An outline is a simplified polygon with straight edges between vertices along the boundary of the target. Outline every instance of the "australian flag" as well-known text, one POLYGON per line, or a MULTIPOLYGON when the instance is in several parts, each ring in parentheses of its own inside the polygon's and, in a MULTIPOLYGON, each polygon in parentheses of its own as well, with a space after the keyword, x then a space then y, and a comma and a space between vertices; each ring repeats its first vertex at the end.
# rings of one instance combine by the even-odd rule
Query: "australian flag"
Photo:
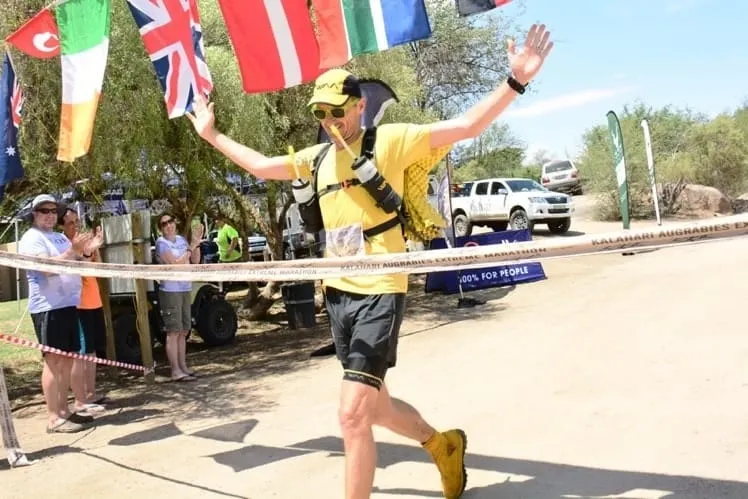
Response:
POLYGON ((3 198, 5 187, 12 180, 23 177, 23 172, 17 140, 23 102, 23 94, 20 83, 17 77, 10 58, 6 51, 0 76, 0 137, 2 141, 0 145, 0 202, 3 198))
POLYGON ((179 117, 191 111, 197 93, 207 96, 213 89, 212 78, 206 63, 202 29, 196 0, 127 0, 131 12, 141 35, 142 40, 152 62, 165 95, 165 101, 169 118, 179 117))
MULTIPOLYGON (((385 110, 392 104, 400 101, 394 91, 385 83, 376 79, 360 79, 360 83, 362 95, 366 100, 366 106, 362 115, 362 121, 361 125, 366 128, 377 126, 383 117, 385 110)), ((318 130, 318 143, 329 142, 330 139, 324 129, 320 126, 318 130)))

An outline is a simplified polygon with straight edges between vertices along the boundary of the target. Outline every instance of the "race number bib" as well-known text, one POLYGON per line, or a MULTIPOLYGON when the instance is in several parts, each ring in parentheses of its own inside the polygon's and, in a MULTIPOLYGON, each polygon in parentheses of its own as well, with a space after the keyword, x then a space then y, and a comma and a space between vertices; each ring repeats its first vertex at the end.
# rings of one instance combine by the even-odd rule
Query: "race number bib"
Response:
POLYGON ((365 245, 363 231, 361 224, 356 224, 336 229, 325 229, 325 243, 328 256, 333 257, 340 257, 361 256, 365 255, 365 245))

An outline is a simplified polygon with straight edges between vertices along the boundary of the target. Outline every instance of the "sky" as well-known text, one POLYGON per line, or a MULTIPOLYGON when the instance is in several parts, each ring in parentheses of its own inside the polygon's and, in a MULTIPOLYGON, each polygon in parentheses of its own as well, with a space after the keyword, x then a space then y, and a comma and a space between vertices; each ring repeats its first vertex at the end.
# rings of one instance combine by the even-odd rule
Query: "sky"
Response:
POLYGON ((607 125, 605 114, 611 109, 620 114, 625 105, 639 101, 656 109, 669 105, 678 108, 687 108, 713 116, 723 112, 730 112, 748 100, 748 51, 745 39, 748 28, 748 4, 732 0, 525 0, 524 5, 513 2, 501 8, 502 12, 528 28, 533 22, 545 23, 556 43, 532 87, 536 93, 519 96, 501 118, 526 145, 529 158, 538 150, 545 149, 555 157, 577 156, 583 132, 596 125, 607 125))

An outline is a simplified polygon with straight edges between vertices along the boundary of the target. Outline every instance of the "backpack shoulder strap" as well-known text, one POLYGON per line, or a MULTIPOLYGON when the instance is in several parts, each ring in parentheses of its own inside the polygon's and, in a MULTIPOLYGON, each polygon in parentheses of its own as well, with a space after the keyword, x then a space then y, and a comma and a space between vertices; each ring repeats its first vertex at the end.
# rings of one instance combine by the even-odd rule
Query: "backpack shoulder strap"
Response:
POLYGON ((370 160, 372 160, 374 156, 374 148, 376 140, 377 128, 375 125, 375 127, 367 128, 364 133, 362 141, 362 154, 366 156, 370 160))
POLYGON ((315 157, 313 161, 312 168, 312 173, 313 177, 312 186, 313 191, 316 195, 317 191, 317 183, 319 167, 322 161, 332 145, 332 143, 330 142, 324 145, 320 150, 315 157))
MULTIPOLYGON (((376 140, 376 135, 377 127, 372 127, 365 130, 362 142, 362 154, 366 156, 368 159, 372 160, 374 156, 374 148, 376 140)), ((330 141, 323 146, 313 160, 313 188, 314 192, 317 192, 317 183, 319 167, 322 161, 332 145, 330 141)))

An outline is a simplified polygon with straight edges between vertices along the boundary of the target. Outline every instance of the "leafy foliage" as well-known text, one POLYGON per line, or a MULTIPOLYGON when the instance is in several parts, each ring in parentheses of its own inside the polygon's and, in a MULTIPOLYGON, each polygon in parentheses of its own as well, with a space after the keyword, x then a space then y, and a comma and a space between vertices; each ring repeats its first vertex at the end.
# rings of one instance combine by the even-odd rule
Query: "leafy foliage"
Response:
MULTIPOLYGON (((632 106, 625 106, 619 117, 624 138, 625 155, 629 187, 631 216, 635 218, 648 218, 654 216, 651 198, 651 190, 641 121, 646 118, 649 123, 657 180, 665 185, 661 189, 664 213, 670 215, 678 212, 677 191, 689 183, 713 186, 729 196, 741 195, 748 186, 748 120, 745 106, 731 115, 723 114, 712 119, 688 109, 663 108, 655 110, 638 101, 632 106)), ((620 217, 617 198, 617 187, 607 124, 600 124, 588 130, 583 137, 583 150, 577 164, 583 177, 598 196, 598 216, 602 219, 616 219, 620 217)))

